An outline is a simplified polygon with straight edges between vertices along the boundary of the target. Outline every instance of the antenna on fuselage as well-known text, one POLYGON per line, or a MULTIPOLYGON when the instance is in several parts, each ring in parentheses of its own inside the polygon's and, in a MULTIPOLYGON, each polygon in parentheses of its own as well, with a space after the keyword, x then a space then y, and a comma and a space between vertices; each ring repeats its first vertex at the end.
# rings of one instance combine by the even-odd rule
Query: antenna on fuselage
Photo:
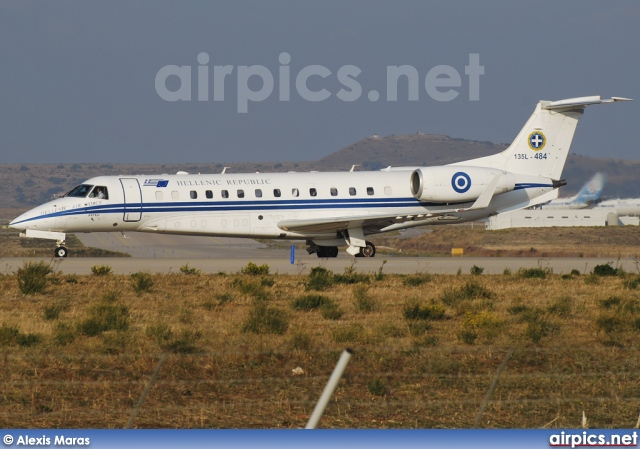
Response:
POLYGON ((356 167, 360 165, 358 164, 354 164, 349 171, 352 172, 354 172, 355 168, 356 167))
POLYGON ((232 167, 229 167, 225 166, 222 171, 221 174, 225 174, 227 169, 232 167))

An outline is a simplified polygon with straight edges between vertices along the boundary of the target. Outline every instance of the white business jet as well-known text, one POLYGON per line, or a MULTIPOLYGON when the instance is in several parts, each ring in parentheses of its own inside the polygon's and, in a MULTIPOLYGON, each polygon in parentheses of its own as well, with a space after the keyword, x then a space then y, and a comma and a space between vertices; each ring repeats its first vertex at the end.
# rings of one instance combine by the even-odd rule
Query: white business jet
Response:
POLYGON ((100 176, 88 180, 62 196, 26 212, 11 222, 10 227, 24 231, 20 236, 57 240, 55 257, 66 257, 65 233, 131 231, 170 234, 287 239, 306 239, 309 252, 322 257, 337 257, 339 246, 345 246, 348 253, 355 256, 373 257, 377 249, 366 237, 374 234, 417 226, 475 221, 499 213, 539 204, 558 197, 557 188, 567 183, 560 179, 577 123, 586 106, 628 100, 617 97, 603 100, 599 95, 555 101, 540 101, 533 114, 508 149, 498 154, 444 166, 424 167, 396 167, 374 172, 341 172, 221 174, 195 175, 180 172, 175 175, 131 176, 100 176))

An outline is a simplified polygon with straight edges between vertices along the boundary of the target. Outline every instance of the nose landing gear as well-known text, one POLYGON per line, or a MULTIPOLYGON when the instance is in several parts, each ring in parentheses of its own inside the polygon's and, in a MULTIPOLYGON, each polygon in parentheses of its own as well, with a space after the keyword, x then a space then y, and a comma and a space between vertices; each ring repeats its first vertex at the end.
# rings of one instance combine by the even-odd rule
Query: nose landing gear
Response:
POLYGON ((68 251, 66 247, 62 246, 58 246, 55 250, 54 255, 56 258, 66 258, 68 254, 68 251))

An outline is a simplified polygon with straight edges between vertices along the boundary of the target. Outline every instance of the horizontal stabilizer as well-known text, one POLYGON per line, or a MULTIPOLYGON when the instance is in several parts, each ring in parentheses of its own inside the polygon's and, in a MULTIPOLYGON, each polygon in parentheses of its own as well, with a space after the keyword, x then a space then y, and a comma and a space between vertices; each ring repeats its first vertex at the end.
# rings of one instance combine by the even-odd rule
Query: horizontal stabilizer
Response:
POLYGON ((554 109, 561 109, 573 107, 578 107, 606 103, 612 103, 618 101, 632 101, 632 99, 620 97, 613 97, 610 99, 605 99, 603 100, 601 96, 588 96, 555 101, 551 102, 543 106, 543 109, 553 110, 554 109))

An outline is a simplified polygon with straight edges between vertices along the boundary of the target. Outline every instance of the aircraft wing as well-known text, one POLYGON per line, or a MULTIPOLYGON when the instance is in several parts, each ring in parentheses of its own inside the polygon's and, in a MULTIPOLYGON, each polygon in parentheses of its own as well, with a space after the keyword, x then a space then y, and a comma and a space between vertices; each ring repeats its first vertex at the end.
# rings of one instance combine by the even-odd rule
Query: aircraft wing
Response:
POLYGON ((409 216, 390 215, 380 215, 344 216, 338 217, 324 217, 312 219, 295 220, 297 219, 279 221, 278 227, 286 231, 299 232, 318 232, 337 231, 360 227, 364 228, 373 227, 381 229, 392 224, 399 223, 414 219, 418 216, 409 216))
POLYGON ((376 228, 379 230, 395 224, 403 223, 411 221, 420 221, 453 213, 462 213, 468 211, 487 208, 490 203, 501 175, 497 175, 489 184, 472 206, 466 208, 444 209, 431 211, 425 210, 424 214, 411 215, 401 214, 388 214, 355 216, 323 217, 311 219, 299 219, 283 220, 278 223, 278 227, 286 231, 301 232, 316 232, 337 231, 355 228, 376 228))

